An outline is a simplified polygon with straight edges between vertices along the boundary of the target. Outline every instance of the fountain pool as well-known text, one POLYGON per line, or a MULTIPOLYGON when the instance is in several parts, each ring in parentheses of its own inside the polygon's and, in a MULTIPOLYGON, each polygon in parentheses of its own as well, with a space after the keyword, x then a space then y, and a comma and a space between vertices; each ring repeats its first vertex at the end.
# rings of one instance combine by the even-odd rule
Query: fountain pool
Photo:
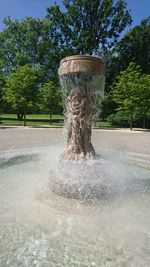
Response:
POLYGON ((91 266, 102 267, 149 267, 150 257, 150 169, 150 156, 149 152, 150 148, 150 133, 146 132, 133 132, 133 133, 117 131, 94 130, 92 143, 96 148, 97 154, 101 156, 101 173, 99 173, 101 179, 105 175, 110 178, 105 181, 109 188, 108 192, 99 198, 94 198, 90 201, 85 199, 73 199, 65 198, 53 193, 49 187, 53 173, 51 172, 56 168, 57 157, 66 146, 62 143, 62 129, 37 129, 9 128, 0 130, 0 246, 0 267, 52 267, 61 267, 65 266, 74 267, 87 267, 91 266))

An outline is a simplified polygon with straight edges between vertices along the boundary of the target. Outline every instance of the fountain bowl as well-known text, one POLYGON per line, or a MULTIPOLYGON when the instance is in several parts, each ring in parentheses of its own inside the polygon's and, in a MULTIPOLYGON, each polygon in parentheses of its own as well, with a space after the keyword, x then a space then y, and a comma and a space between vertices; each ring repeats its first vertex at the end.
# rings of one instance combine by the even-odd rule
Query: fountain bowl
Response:
POLYGON ((93 73, 101 75, 102 73, 104 76, 105 72, 105 66, 106 68, 105 61, 102 59, 97 57, 84 55, 74 55, 65 58, 61 60, 60 65, 58 72, 59 76, 61 76, 68 73, 89 73, 93 73))

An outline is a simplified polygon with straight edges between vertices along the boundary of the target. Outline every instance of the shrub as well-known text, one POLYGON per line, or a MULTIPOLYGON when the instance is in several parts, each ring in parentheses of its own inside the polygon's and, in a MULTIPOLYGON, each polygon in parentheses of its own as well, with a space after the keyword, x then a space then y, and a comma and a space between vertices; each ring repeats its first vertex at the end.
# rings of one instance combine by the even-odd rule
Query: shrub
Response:
POLYGON ((130 116, 128 112, 125 112, 122 111, 118 112, 116 114, 112 114, 109 116, 108 116, 107 120, 113 125, 121 127, 129 127, 130 125, 130 116))

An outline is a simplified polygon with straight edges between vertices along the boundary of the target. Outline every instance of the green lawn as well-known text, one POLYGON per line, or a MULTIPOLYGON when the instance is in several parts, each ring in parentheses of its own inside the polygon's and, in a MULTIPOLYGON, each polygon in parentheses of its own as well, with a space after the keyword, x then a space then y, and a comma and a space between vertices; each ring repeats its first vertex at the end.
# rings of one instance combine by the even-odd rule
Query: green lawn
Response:
POLYGON ((111 122, 99 120, 95 122, 94 120, 92 124, 93 127, 104 128, 112 128, 113 126, 109 123, 111 122))
MULTIPOLYGON (((33 114, 31 115, 27 115, 26 118, 26 125, 29 126, 39 126, 50 125, 50 119, 49 114, 33 114)), ((16 114, 1 114, 0 118, 1 124, 2 125, 22 126, 23 125, 23 121, 18 121, 17 118, 16 114)), ((51 125, 54 126, 62 126, 63 124, 64 116, 62 115, 57 114, 53 114, 52 116, 51 125)))
MULTIPOLYGON (((32 114, 26 116, 26 125, 29 126, 50 126, 50 121, 49 114, 32 114)), ((23 126, 23 121, 18 121, 17 118, 16 114, 1 114, 0 119, 1 125, 12 126, 23 126)), ((52 115, 51 126, 63 126, 64 115, 54 114, 52 115)), ((111 128, 112 126, 109 122, 105 121, 100 121, 93 121, 92 125, 93 127, 104 128, 111 128)))
MULTIPOLYGON (((26 115, 26 118, 29 119, 48 119, 49 121, 49 114, 32 114, 30 115, 26 115)), ((17 119, 17 115, 15 114, 1 114, 1 118, 12 118, 17 119)), ((63 115, 55 114, 53 114, 52 117, 52 119, 63 119, 64 117, 63 115)))

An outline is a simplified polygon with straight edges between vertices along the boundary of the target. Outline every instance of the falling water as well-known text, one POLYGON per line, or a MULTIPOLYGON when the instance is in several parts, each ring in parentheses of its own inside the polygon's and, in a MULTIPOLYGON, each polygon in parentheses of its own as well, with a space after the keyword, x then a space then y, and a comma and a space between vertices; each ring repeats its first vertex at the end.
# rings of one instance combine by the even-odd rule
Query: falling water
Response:
POLYGON ((88 56, 75 56, 64 59, 60 65, 59 71, 61 88, 62 88, 64 108, 66 121, 65 125, 67 129, 67 147, 59 160, 56 168, 53 172, 53 177, 50 182, 52 190, 64 196, 79 198, 94 198, 101 195, 104 190, 104 186, 105 182, 103 178, 100 178, 98 174, 102 171, 103 159, 97 156, 91 141, 92 132, 91 128, 93 116, 98 114, 100 110, 101 101, 104 94, 104 88, 105 80, 104 71, 99 67, 105 63, 100 59, 88 56))

